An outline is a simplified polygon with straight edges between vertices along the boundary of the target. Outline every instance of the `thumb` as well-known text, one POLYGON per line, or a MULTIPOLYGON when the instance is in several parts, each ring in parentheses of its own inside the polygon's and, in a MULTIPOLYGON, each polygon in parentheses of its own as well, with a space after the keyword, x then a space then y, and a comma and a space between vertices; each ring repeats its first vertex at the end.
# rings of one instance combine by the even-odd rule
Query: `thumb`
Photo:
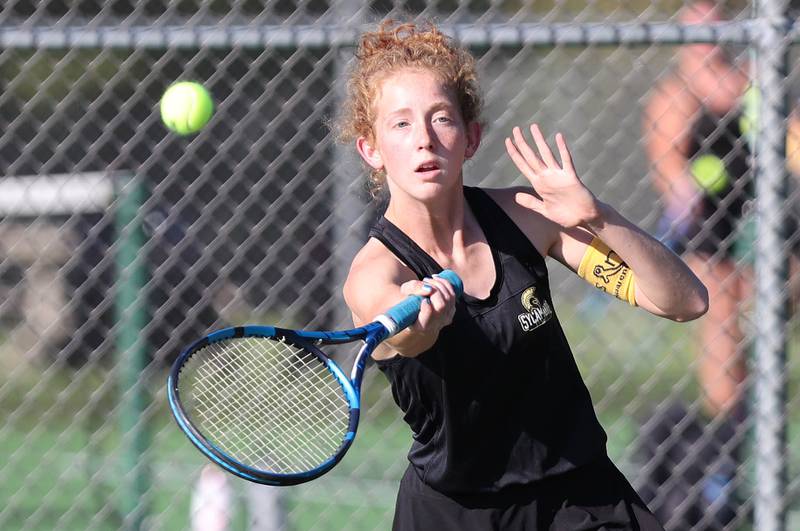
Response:
POLYGON ((418 280, 412 280, 402 284, 400 287, 401 294, 406 296, 413 295, 417 295, 425 297, 431 294, 433 290, 431 286, 418 280))
POLYGON ((541 212, 543 207, 543 201, 530 193, 519 192, 515 194, 515 199, 518 204, 522 206, 530 209, 536 212, 541 212))

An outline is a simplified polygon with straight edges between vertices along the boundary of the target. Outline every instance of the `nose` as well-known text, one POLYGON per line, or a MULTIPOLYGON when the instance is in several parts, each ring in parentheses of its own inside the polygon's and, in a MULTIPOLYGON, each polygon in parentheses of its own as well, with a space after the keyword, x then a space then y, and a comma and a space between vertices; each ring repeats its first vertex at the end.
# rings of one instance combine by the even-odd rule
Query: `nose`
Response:
POLYGON ((416 141, 417 149, 431 149, 433 146, 433 133, 430 129, 428 124, 424 124, 417 128, 417 136, 416 141))

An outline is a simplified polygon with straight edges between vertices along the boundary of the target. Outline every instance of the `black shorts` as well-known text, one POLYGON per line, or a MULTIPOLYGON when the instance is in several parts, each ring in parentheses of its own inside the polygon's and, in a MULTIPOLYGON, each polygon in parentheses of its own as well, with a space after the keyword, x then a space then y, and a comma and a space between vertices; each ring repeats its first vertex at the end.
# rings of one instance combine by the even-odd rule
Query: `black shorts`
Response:
POLYGON ((599 462, 559 476, 543 480, 534 485, 485 495, 449 496, 442 494, 423 483, 410 465, 400 483, 393 527, 393 531, 486 531, 495 530, 510 531, 527 530, 577 531, 588 530, 664 530, 619 470, 607 458, 599 462))

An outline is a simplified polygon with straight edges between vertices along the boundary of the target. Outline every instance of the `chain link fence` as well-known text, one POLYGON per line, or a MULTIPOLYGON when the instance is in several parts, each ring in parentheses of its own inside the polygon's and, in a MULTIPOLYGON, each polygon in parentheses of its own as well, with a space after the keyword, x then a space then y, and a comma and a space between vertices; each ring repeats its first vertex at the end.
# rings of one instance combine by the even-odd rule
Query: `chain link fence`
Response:
MULTIPOLYGON (((668 529, 784 529, 800 527, 797 479, 798 398, 790 392, 799 375, 800 325, 790 308, 799 273, 783 266, 799 243, 796 177, 783 172, 783 140, 798 87, 793 19, 783 3, 727 1, 728 22, 688 26, 680 24, 681 1, 376 0, 365 5, 354 1, 206 0, 80 2, 11 0, 0 6, 0 407, 0 529, 388 529, 410 438, 383 376, 373 368, 365 380, 366 409, 358 438, 342 465, 315 483, 281 490, 248 484, 208 466, 172 422, 165 403, 166 370, 183 345, 212 329, 233 324, 258 323, 321 329, 351 324, 339 290, 348 266, 377 210, 367 197, 363 171, 353 150, 334 144, 329 128, 359 28, 389 15, 431 17, 478 56, 486 104, 483 146, 464 170, 467 184, 499 186, 524 183, 504 153, 502 140, 513 126, 537 121, 547 133, 564 132, 586 185, 650 233, 663 235, 659 222, 666 208, 652 176, 657 162, 648 158, 646 108, 659 81, 675 70, 681 43, 721 42, 733 58, 734 69, 755 80, 767 104, 751 133, 766 161, 778 160, 755 187, 757 216, 758 245, 732 259, 733 270, 712 269, 720 285, 754 271, 757 287, 738 307, 743 333, 734 340, 751 369, 738 386, 744 413, 734 421, 703 409, 709 397, 697 378, 703 367, 702 321, 680 325, 657 319, 600 295, 554 262, 550 268, 556 307, 609 438, 609 453, 657 511, 671 513, 668 529), (179 137, 166 131, 156 112, 161 94, 175 80, 198 80, 210 90, 217 106, 211 122, 196 136, 179 137), (703 501, 712 463, 735 454, 735 469, 718 488, 726 495, 703 501), (765 62, 765 41, 780 53, 765 62)), ((757 147, 747 156, 749 182, 764 169, 757 147)), ((689 250, 710 228, 697 234, 679 233, 689 250)), ((722 113, 720 124, 740 118, 739 107, 722 113)), ((742 215, 730 239, 738 239, 747 226, 742 215)), ((709 135, 728 135, 724 124, 709 135)), ((724 262, 715 250, 710 263, 724 262)), ((345 366, 351 352, 338 353, 345 366)))

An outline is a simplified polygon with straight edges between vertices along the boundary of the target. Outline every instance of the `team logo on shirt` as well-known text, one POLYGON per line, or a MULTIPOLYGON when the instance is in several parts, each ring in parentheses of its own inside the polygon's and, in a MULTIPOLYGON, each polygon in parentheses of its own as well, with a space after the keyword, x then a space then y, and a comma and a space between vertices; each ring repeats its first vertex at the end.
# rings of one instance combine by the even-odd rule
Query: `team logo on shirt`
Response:
POLYGON ((521 297, 521 302, 526 312, 519 314, 518 319, 523 331, 527 332, 537 328, 549 320, 553 314, 552 308, 546 299, 543 303, 536 296, 536 287, 529 287, 523 293, 521 297))

